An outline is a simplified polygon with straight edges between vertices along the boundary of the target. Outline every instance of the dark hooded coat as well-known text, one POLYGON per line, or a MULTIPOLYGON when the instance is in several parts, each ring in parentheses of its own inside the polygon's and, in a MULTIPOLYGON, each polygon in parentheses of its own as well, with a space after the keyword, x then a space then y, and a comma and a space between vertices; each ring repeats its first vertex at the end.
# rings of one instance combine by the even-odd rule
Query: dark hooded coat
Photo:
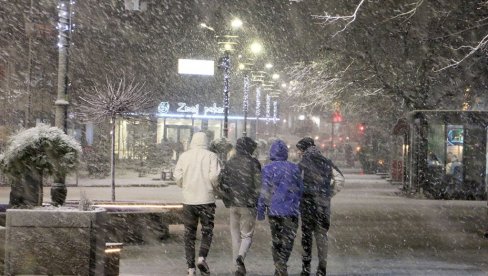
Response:
POLYGON ((333 174, 333 169, 337 170, 342 176, 342 173, 332 161, 324 156, 322 154, 314 145, 309 145, 304 152, 301 160, 298 165, 303 172, 304 192, 305 196, 331 197, 331 189, 330 187, 333 174))
POLYGON ((248 137, 242 137, 237 140, 236 145, 236 154, 227 161, 224 168, 221 172, 220 177, 220 183, 222 191, 222 198, 226 207, 243 207, 252 208, 256 206, 261 186, 261 166, 258 160, 251 156, 258 144, 248 137))

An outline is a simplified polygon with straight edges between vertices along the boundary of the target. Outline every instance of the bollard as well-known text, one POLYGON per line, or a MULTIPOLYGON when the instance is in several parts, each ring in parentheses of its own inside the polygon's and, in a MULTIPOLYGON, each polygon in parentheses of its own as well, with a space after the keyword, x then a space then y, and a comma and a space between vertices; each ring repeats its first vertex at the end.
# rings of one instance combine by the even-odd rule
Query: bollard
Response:
POLYGON ((120 258, 120 254, 123 246, 123 243, 106 243, 105 254, 105 276, 114 276, 119 275, 120 258))

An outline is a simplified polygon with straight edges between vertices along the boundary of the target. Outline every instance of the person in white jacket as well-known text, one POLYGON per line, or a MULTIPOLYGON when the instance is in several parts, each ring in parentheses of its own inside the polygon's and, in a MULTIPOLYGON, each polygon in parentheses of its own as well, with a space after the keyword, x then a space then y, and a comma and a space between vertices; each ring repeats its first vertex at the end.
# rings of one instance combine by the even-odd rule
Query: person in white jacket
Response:
POLYGON ((195 275, 195 247, 196 233, 199 220, 201 224, 201 231, 202 235, 197 266, 203 275, 209 275, 210 271, 206 261, 213 237, 214 219, 216 205, 214 191, 218 184, 218 178, 220 171, 220 167, 218 156, 214 153, 208 150, 208 139, 205 133, 198 132, 193 135, 189 150, 181 154, 179 158, 174 171, 174 175, 177 185, 182 188, 183 200, 183 220, 185 231, 185 252, 188 268, 188 275, 195 275))

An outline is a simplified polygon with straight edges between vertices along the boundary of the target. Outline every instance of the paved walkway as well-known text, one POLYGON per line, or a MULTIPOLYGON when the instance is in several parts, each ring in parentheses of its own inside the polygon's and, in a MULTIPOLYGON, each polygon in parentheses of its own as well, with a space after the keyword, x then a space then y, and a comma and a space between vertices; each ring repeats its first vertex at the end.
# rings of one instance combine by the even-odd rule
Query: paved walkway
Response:
MULTIPOLYGON (((346 171, 346 186, 333 200, 332 224, 330 232, 329 263, 328 275, 488 275, 488 239, 483 239, 483 234, 488 225, 487 205, 485 201, 458 201, 415 199, 402 196, 397 185, 393 185, 376 175, 363 175, 353 171, 346 171)), ((161 242, 155 240, 141 245, 125 245, 122 254, 120 275, 186 275, 183 245, 183 225, 170 225, 170 238, 161 242)), ((159 185, 148 186, 153 181, 161 181, 148 178, 136 178, 117 179, 116 200, 139 200, 172 203, 181 202, 181 190, 174 184, 163 182, 159 185)), ((228 211, 219 200, 216 216, 214 241, 208 259, 213 275, 232 275, 231 244, 228 226, 228 211)), ((273 275, 273 269, 270 245, 270 234, 268 222, 257 222, 255 238, 251 251, 246 261, 249 275, 273 275)), ((77 199, 83 195, 91 199, 109 200, 111 195, 110 180, 89 180, 85 182, 80 181, 78 187, 68 187, 68 199, 77 199)), ((300 271, 300 239, 297 238, 289 263, 290 275, 297 276, 300 271)), ((8 187, 0 187, 0 200, 8 202, 8 187)), ((45 200, 49 201, 49 189, 45 189, 45 200)))
MULTIPOLYGON (((330 275, 488 275, 488 240, 483 238, 483 232, 488 224, 486 202, 466 201, 440 201, 406 198, 400 195, 398 186, 394 186, 377 176, 353 174, 347 174, 346 179, 346 187, 333 200, 332 228, 330 232, 329 267, 328 271, 330 275)), ((143 245, 125 245, 121 262, 121 275, 185 275, 185 265, 183 245, 183 227, 179 225, 170 226, 170 238, 162 242, 156 242, 143 245)), ((230 235, 228 229, 228 210, 219 202, 217 209, 214 240, 208 260, 213 275, 233 275, 230 235)), ((274 275, 270 247, 270 234, 268 222, 257 222, 254 244, 246 261, 249 275, 274 275)), ((300 240, 298 237, 289 263, 289 275, 299 275, 301 265, 300 260, 300 240)), ((166 191, 165 199, 178 199, 178 187, 168 186, 160 191, 166 191)))

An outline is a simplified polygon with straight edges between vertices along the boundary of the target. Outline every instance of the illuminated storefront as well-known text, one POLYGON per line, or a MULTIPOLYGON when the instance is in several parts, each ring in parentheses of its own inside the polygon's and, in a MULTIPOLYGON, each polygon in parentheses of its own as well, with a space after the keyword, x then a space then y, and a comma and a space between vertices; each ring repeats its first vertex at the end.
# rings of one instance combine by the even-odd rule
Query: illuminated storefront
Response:
POLYGON ((487 152, 487 140, 488 112, 484 111, 412 111, 407 118, 410 128, 405 132, 404 151, 404 159, 406 178, 405 189, 414 192, 424 192, 435 198, 451 198, 474 199, 486 198, 487 152))
MULTIPOLYGON (((209 104, 191 104, 183 102, 161 102, 158 106, 157 111, 153 114, 146 114, 145 117, 150 118, 145 121, 136 117, 128 119, 122 119, 117 123, 116 132, 116 147, 119 158, 129 158, 136 154, 130 145, 141 141, 134 141, 149 136, 149 140, 157 143, 161 143, 165 141, 178 145, 183 151, 188 148, 193 132, 203 131, 207 132, 211 140, 222 137, 223 130, 224 112, 223 108, 215 103, 209 104)), ((229 126, 229 140, 233 143, 242 136, 244 123, 244 117, 241 115, 233 115, 232 113, 228 116, 229 126)), ((273 107, 273 113, 269 113, 265 118, 259 118, 259 129, 271 129, 278 123, 279 119, 276 115, 278 109, 273 107)), ((255 138, 256 134, 256 117, 247 117, 248 122, 247 127, 248 136, 255 138)), ((273 132, 267 132, 270 136, 273 132)))

